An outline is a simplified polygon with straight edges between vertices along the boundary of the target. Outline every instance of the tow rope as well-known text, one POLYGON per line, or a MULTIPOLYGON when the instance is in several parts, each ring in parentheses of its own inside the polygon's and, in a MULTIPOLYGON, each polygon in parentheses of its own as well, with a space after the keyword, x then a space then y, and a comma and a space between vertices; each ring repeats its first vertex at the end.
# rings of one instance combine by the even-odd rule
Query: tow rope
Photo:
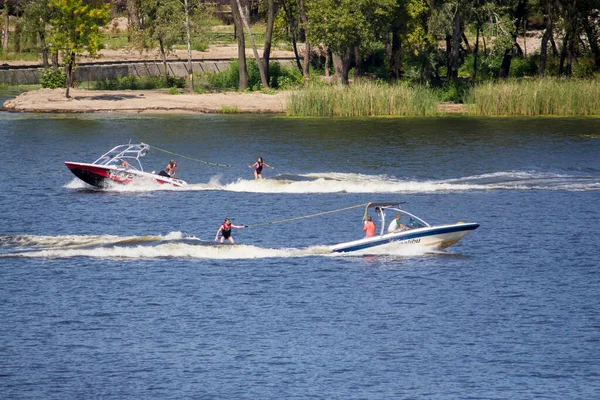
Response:
POLYGON ((148 145, 149 147, 165 153, 173 155, 178 157, 187 159, 199 162, 210 165, 225 167, 232 167, 229 164, 215 163, 198 159, 179 154, 151 145, 148 145))
POLYGON ((261 223, 247 225, 244 227, 256 227, 277 224, 287 222, 319 216, 328 214, 342 211, 362 207, 364 207, 370 203, 366 203, 364 204, 360 204, 328 211, 302 216, 297 217, 274 221, 261 223))

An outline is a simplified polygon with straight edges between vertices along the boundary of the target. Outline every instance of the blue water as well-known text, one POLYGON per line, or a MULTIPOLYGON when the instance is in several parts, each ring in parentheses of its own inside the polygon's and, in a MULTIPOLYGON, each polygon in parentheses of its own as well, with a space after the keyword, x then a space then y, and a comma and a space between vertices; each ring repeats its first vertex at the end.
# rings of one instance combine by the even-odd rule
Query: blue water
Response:
POLYGON ((260 116, 0 115, 0 155, 5 169, 0 181, 0 397, 9 399, 132 398, 173 399, 421 399, 594 399, 600 397, 600 212, 600 119, 439 118, 425 119, 290 119, 260 116), (405 208, 433 224, 477 221, 482 227, 445 251, 396 251, 377 255, 335 256, 325 246, 362 237, 362 208, 233 231, 237 245, 212 246, 218 226, 226 216, 236 224, 256 225, 376 201, 405 201, 405 208), (179 163, 180 177, 191 184, 185 191, 145 186, 96 190, 78 181, 64 165, 64 161, 92 162, 111 146, 139 140, 197 160, 232 164, 227 169, 153 150, 143 160, 147 170, 161 170, 172 157, 179 163), (265 181, 255 182, 248 167, 259 155, 276 168, 264 170, 265 181))

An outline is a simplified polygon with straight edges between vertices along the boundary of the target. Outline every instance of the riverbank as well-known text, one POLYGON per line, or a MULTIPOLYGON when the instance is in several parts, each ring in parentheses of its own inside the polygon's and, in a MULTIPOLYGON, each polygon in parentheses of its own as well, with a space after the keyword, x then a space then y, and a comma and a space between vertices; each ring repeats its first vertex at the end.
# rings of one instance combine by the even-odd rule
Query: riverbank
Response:
POLYGON ((132 91, 127 90, 119 91, 106 91, 75 89, 71 89, 71 99, 65 98, 65 89, 41 89, 22 93, 14 99, 6 101, 2 107, 2 111, 17 112, 67 113, 220 113, 285 113, 287 104, 288 92, 279 92, 275 94, 265 94, 260 92, 240 93, 180 94, 172 95, 164 90, 132 91))

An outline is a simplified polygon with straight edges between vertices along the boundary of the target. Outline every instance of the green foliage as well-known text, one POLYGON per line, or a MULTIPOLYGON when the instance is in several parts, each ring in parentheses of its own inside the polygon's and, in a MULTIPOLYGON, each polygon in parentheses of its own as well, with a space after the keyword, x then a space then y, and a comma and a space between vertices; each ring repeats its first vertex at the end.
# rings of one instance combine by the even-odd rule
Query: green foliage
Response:
POLYGON ((169 93, 172 94, 171 89, 185 88, 186 82, 185 78, 180 78, 169 76, 166 86, 163 76, 156 76, 140 78, 129 76, 124 77, 120 77, 95 81, 94 88, 98 90, 141 90, 162 89, 169 88, 169 93))
POLYGON ((573 65, 573 76, 577 78, 589 78, 594 77, 597 72, 595 64, 593 58, 579 58, 573 65))
POLYGON ((293 92, 289 97, 287 114, 293 116, 331 117, 336 116, 350 117, 361 116, 423 116, 436 114, 436 107, 439 102, 435 92, 422 86, 411 87, 402 85, 394 85, 366 82, 362 82, 348 87, 332 86, 313 86, 293 92))
POLYGON ((471 83, 467 80, 463 79, 457 79, 451 81, 447 83, 437 90, 439 98, 444 102, 465 103, 468 96, 472 87, 471 83))
POLYGON ((509 76, 515 78, 519 78, 529 76, 534 76, 537 72, 537 66, 535 62, 531 58, 521 57, 513 57, 511 62, 511 66, 509 76))
POLYGON ((102 48, 101 37, 99 29, 107 24, 109 19, 109 5, 105 4, 93 3, 89 5, 85 5, 82 0, 49 0, 48 5, 52 13, 52 17, 49 22, 52 26, 52 32, 51 41, 55 48, 63 52, 65 58, 65 62, 69 62, 71 58, 86 52, 93 56, 102 48))
POLYGON ((507 80, 497 83, 490 83, 479 85, 474 88, 470 99, 473 104, 472 111, 479 115, 557 115, 564 116, 587 115, 600 115, 600 82, 596 80, 570 79, 542 78, 538 79, 507 80))
MULTIPOLYGON (((231 63, 229 68, 219 73, 209 73, 201 76, 197 84, 204 90, 237 90, 239 86, 239 64, 237 60, 231 63)), ((289 89, 302 84, 303 80, 301 73, 295 68, 287 68, 276 62, 270 62, 269 68, 270 86, 275 89, 289 89)), ((262 89, 259 69, 254 59, 247 59, 248 81, 248 86, 251 91, 258 91, 262 89)))
POLYGON ((179 87, 173 86, 168 89, 168 93, 171 95, 175 95, 180 93, 180 92, 178 88, 179 87))
POLYGON ((313 0, 307 3, 308 25, 308 40, 315 45, 325 42, 333 53, 341 54, 348 51, 358 45, 373 42, 381 33, 386 31, 396 6, 396 0, 380 0, 376 1, 368 0, 313 0))
POLYGON ((40 81, 42 88, 49 88, 53 89, 58 88, 62 88, 66 87, 66 77, 63 69, 60 68, 55 70, 54 68, 47 68, 42 72, 41 76, 40 81))
POLYGON ((239 109, 237 107, 233 107, 224 105, 223 107, 222 105, 221 113, 226 114, 234 114, 239 113, 239 109))

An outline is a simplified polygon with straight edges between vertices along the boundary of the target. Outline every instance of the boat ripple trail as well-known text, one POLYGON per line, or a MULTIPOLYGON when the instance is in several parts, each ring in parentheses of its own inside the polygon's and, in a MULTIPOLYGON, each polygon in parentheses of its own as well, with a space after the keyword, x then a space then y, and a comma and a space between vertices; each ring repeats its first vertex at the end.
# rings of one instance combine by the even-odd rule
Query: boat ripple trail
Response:
MULTIPOLYGON (((367 255, 363 253, 332 253, 330 246, 312 246, 304 248, 263 248, 253 245, 239 244, 233 245, 216 243, 199 239, 181 232, 172 232, 166 235, 128 236, 98 235, 82 235, 48 236, 20 235, 0 236, 0 258, 40 258, 55 259, 81 257, 104 259, 126 259, 135 260, 169 258, 196 259, 245 259, 268 258, 293 258, 313 256, 346 257, 361 257, 367 255)), ((368 254, 379 256, 420 256, 429 252, 424 249, 379 249, 368 254)))
POLYGON ((123 192, 175 191, 222 191, 260 193, 285 193, 296 194, 329 193, 426 193, 489 190, 554 190, 575 191, 600 190, 600 175, 589 172, 583 173, 541 172, 537 171, 501 171, 448 179, 417 180, 408 178, 398 178, 393 176, 330 172, 293 175, 285 174, 262 180, 241 179, 231 182, 221 182, 224 178, 220 175, 212 177, 208 183, 198 183, 179 188, 151 183, 144 183, 125 185, 118 185, 105 189, 93 188, 76 179, 64 186, 71 189, 123 192))

